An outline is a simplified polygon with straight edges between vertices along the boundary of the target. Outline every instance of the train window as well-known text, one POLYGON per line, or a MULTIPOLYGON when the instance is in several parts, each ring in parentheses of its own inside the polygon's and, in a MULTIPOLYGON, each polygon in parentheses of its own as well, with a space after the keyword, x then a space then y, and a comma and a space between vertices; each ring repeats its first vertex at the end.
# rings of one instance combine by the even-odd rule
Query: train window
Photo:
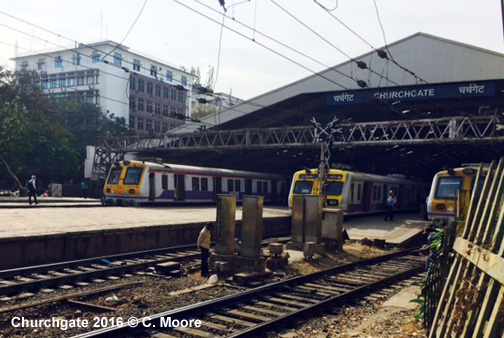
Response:
POLYGON ((354 190, 355 186, 353 182, 351 185, 351 197, 350 199, 352 205, 354 201, 354 190))
POLYGON ((197 191, 201 190, 199 188, 199 178, 197 177, 193 177, 192 180, 192 189, 193 191, 197 191))
POLYGON ((266 193, 268 192, 268 183, 269 182, 265 181, 263 183, 263 192, 266 193))
POLYGON ((262 183, 261 181, 257 181, 257 193, 262 193, 262 183))
POLYGON ((201 178, 201 191, 208 191, 208 178, 204 177, 206 178, 201 178))
POLYGON ((435 197, 437 198, 452 199, 456 199, 457 190, 461 189, 462 183, 462 177, 439 177, 437 189, 435 197))
POLYGON ((360 201, 361 199, 361 184, 358 184, 357 187, 357 201, 360 201))
POLYGON ((128 167, 124 180, 124 184, 127 185, 137 185, 140 183, 140 179, 143 171, 143 167, 130 167, 129 169, 128 167))
POLYGON ((233 190, 233 185, 234 183, 232 179, 228 179, 227 182, 228 188, 228 192, 232 192, 233 190))
POLYGON ((118 184, 119 182, 122 170, 122 168, 120 167, 115 167, 111 169, 107 183, 110 184, 118 184))
POLYGON ((167 174, 163 174, 162 177, 162 188, 163 190, 167 190, 168 188, 168 176, 167 174))
POLYGON ((313 181, 297 181, 295 186, 294 189, 294 194, 311 194, 313 186, 313 181))
POLYGON ((326 187, 326 194, 329 195, 334 196, 338 196, 342 194, 343 186, 343 182, 328 181, 326 184, 325 189, 326 187))
POLYGON ((235 190, 233 191, 237 192, 240 192, 241 190, 241 181, 239 180, 235 180, 234 184, 235 186, 235 190))

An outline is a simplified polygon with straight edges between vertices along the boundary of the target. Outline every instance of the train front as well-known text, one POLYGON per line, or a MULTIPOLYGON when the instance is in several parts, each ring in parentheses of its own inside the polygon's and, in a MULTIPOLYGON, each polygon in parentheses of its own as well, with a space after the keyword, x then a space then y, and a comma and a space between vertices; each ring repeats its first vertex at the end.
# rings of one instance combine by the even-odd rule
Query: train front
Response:
POLYGON ((121 161, 113 164, 109 172, 103 191, 105 198, 104 200, 106 205, 133 205, 142 202, 142 193, 141 195, 143 177, 147 166, 145 163, 137 161, 121 161))

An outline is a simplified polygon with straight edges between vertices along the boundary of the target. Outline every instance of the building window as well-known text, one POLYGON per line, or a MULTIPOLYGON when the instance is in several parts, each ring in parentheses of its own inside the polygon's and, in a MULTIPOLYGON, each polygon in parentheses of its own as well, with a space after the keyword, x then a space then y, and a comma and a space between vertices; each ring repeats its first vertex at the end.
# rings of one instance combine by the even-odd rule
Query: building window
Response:
POLYGON ((48 89, 49 87, 48 79, 47 78, 43 78, 45 79, 42 79, 42 88, 44 89, 48 89))
POLYGON ((57 86, 57 77, 55 76, 51 76, 50 79, 50 88, 56 88, 57 86))
POLYGON ((85 83, 85 79, 83 74, 79 74, 77 80, 77 85, 84 85, 85 83))
POLYGON ((66 79, 64 78, 60 78, 59 81, 59 86, 62 87, 66 87, 66 79))
POLYGON ((98 51, 93 51, 92 54, 92 63, 99 63, 100 61, 100 52, 98 51))
POLYGON ((153 84, 151 82, 147 82, 147 94, 148 94, 152 95, 153 93, 153 84))
POLYGON ((81 58, 79 53, 75 53, 77 54, 73 54, 72 61, 73 65, 80 65, 80 62, 81 58))
POLYGON ((61 56, 57 56, 55 59, 55 67, 58 68, 62 68, 62 58, 61 56))
POLYGON ((141 71, 140 70, 141 65, 140 60, 134 59, 133 62, 133 70, 137 71, 141 71))
POLYGON ((45 59, 38 59, 37 66, 37 70, 42 70, 43 68, 44 63, 45 65, 45 59))
POLYGON ((168 105, 163 105, 162 111, 162 115, 164 116, 168 116, 168 105))
POLYGON ((114 53, 114 64, 120 66, 122 65, 122 57, 121 53, 115 52, 114 53))
POLYGON ((129 118, 129 127, 130 129, 134 129, 135 127, 135 117, 130 115, 129 118))
POLYGON ((75 84, 75 74, 73 73, 69 73, 68 76, 68 86, 74 86, 75 84))
POLYGON ((87 79, 87 83, 88 85, 93 84, 94 84, 94 77, 93 75, 89 76, 88 74, 87 79))
POLYGON ((152 120, 150 119, 146 119, 146 131, 150 131, 148 132, 152 131, 152 120))
POLYGON ((136 79, 135 77, 131 77, 130 80, 130 90, 135 90, 136 88, 136 79))
POLYGON ((146 102, 146 112, 152 114, 153 110, 152 106, 152 102, 148 100, 146 102))
POLYGON ((155 121, 154 124, 154 131, 155 133, 159 133, 160 131, 160 123, 159 121, 155 121))
POLYGON ((137 128, 139 130, 144 130, 144 124, 143 120, 144 121, 143 117, 138 117, 138 121, 137 128))
POLYGON ((156 84, 155 87, 155 94, 157 97, 161 97, 161 86, 160 84, 156 84))
POLYGON ((136 111, 136 98, 134 96, 130 96, 130 110, 134 111, 135 109, 136 111))
POLYGON ((138 84, 138 91, 143 92, 144 92, 144 80, 139 79, 138 84))
POLYGON ((168 82, 172 82, 173 77, 173 73, 171 71, 167 71, 166 74, 166 81, 168 82))
POLYGON ((159 115, 157 116, 161 115, 161 104, 159 103, 155 103, 155 111, 154 109, 155 115, 159 115))
POLYGON ((157 77, 157 67, 155 65, 151 65, 150 74, 151 76, 156 77, 157 77))
POLYGON ((169 97, 169 88, 165 86, 163 88, 163 97, 164 99, 168 99, 169 97))
POLYGON ((28 61, 22 61, 21 66, 23 69, 27 68, 28 66, 28 61))
POLYGON ((187 77, 185 76, 181 76, 181 85, 183 86, 187 86, 187 77))
POLYGON ((143 112, 144 110, 144 100, 143 98, 139 98, 138 101, 138 111, 139 111, 143 112))

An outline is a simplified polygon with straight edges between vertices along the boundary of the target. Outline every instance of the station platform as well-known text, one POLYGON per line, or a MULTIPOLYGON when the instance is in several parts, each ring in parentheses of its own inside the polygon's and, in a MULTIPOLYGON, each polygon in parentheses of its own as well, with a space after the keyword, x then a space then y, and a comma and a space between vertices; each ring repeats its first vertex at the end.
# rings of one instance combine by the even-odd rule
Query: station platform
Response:
POLYGON ((384 221, 384 215, 378 215, 356 218, 345 219, 344 226, 351 240, 357 240, 361 241, 365 238, 372 240, 376 239, 383 240, 387 243, 396 246, 407 246, 409 242, 413 240, 422 234, 423 230, 429 226, 431 222, 421 218, 418 212, 409 212, 405 213, 396 213, 394 216, 394 221, 384 221))
MULTIPOLYGON (((99 200, 83 199, 50 198, 40 199, 39 204, 30 206, 27 201, 18 200, 14 202, 1 198, 0 205, 1 222, 0 227, 0 270, 63 261, 78 260, 92 257, 109 256, 130 252, 141 251, 174 246, 195 244, 200 230, 208 222, 216 222, 216 206, 180 206, 110 207, 101 206, 99 200)), ((263 207, 263 232, 265 236, 284 236, 290 232, 290 211, 286 208, 275 208, 263 207)), ((242 212, 241 206, 236 207, 236 236, 240 235, 242 212)))

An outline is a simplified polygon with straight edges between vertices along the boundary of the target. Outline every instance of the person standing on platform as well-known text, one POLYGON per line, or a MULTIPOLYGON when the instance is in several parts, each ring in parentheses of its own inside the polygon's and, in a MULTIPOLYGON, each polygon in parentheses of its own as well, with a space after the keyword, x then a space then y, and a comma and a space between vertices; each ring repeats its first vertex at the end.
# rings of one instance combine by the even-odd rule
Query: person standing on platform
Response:
POLYGON ((81 197, 85 198, 86 199, 87 197, 88 187, 84 179, 83 181, 82 179, 81 184, 81 197))
POLYGON ((201 251, 201 276, 205 277, 209 277, 209 265, 208 267, 209 252, 211 240, 211 231, 214 225, 210 222, 205 225, 205 226, 200 232, 197 242, 198 247, 201 251))
POLYGON ((390 219, 390 221, 394 221, 394 206, 397 202, 397 198, 395 196, 393 191, 391 190, 390 189, 386 202, 386 207, 387 213, 384 220, 387 221, 390 219))
POLYGON ((29 180, 27 184, 28 192, 28 196, 30 206, 32 203, 31 199, 33 195, 35 205, 36 204, 38 204, 37 200, 36 189, 36 176, 34 175, 32 175, 30 180, 29 180))

